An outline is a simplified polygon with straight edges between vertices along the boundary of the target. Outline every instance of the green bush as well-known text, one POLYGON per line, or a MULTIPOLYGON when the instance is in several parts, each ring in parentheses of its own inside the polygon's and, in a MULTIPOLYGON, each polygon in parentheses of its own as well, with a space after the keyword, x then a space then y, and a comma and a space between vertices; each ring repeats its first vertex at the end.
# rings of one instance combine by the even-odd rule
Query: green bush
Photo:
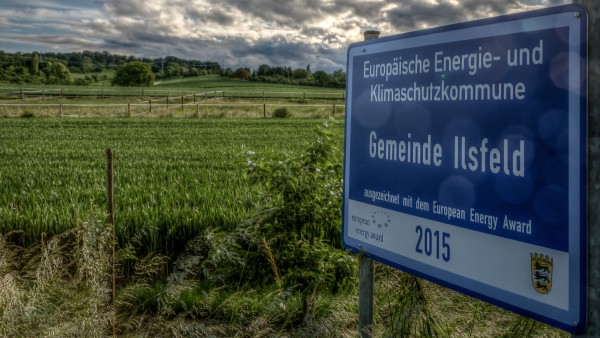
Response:
POLYGON ((281 107, 275 109, 272 114, 272 117, 277 118, 288 118, 292 115, 287 108, 288 107, 281 107))
POLYGON ((189 242, 185 251, 174 264, 174 269, 168 279, 173 285, 184 285, 186 281, 198 280, 207 282, 214 287, 241 286, 256 289, 273 286, 279 289, 293 289, 301 293, 303 313, 298 318, 302 319, 307 314, 314 311, 316 290, 336 293, 356 283, 356 259, 342 248, 341 237, 341 159, 331 138, 332 134, 325 128, 319 128, 317 140, 307 147, 307 151, 303 155, 280 161, 255 160, 252 156, 247 161, 249 179, 262 188, 262 205, 254 216, 241 223, 236 229, 225 231, 216 228, 208 229, 202 234, 189 242))

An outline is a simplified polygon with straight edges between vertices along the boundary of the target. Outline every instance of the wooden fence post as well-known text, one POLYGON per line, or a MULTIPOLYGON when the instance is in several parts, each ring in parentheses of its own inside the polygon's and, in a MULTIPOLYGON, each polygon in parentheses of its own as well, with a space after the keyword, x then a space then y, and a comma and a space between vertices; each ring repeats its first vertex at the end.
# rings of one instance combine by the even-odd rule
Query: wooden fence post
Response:
POLYGON ((264 102, 263 107, 263 117, 267 118, 266 117, 266 105, 264 102))
POLYGON ((127 116, 129 117, 131 115, 130 104, 129 102, 127 105, 127 116))
POLYGON ((152 102, 150 98, 149 100, 149 113, 153 112, 152 111, 152 102))
POLYGON ((110 297, 110 301, 113 313, 113 336, 116 336, 116 316, 114 316, 115 312, 116 284, 116 274, 115 259, 116 255, 115 250, 116 236, 115 232, 114 211, 113 177, 113 156, 111 148, 107 148, 106 152, 107 160, 107 202, 108 222, 111 227, 112 243, 111 242, 112 252, 111 260, 112 272, 112 279, 111 277, 112 291, 110 297))
POLYGON ((369 258, 367 253, 363 252, 359 258, 360 262, 359 281, 359 320, 358 324, 359 336, 361 338, 371 338, 373 332, 372 328, 374 308, 374 261, 370 258, 369 258))
POLYGON ((114 221, 114 202, 113 183, 114 185, 113 176, 113 154, 111 148, 107 148, 106 152, 107 160, 107 210, 108 224, 112 226, 111 233, 113 242, 112 265, 112 283, 111 304, 115 305, 114 304, 114 298, 116 293, 115 272, 115 267, 114 260, 115 256, 114 247, 115 236, 114 221))

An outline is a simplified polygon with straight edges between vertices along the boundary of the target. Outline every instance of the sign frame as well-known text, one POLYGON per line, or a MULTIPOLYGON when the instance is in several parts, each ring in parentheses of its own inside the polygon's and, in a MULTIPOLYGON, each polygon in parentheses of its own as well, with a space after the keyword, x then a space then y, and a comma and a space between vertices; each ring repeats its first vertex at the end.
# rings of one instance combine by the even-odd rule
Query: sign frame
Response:
MULTIPOLYGON (((342 232, 344 246, 351 251, 364 253, 373 259, 482 300, 508 309, 573 333, 583 332, 586 326, 587 282, 587 15, 584 7, 573 4, 455 24, 354 43, 348 49, 345 131, 343 213, 342 232), (378 109, 367 102, 369 93, 365 98, 363 84, 369 72, 355 72, 356 60, 372 61, 376 57, 392 52, 454 43, 460 47, 474 41, 537 32, 558 27, 568 27, 569 78, 567 92, 569 125, 568 160, 576 163, 568 165, 568 225, 566 258, 569 273, 562 280, 558 279, 553 284, 569 283, 560 305, 544 303, 538 299, 493 285, 462 273, 468 271, 468 267, 444 268, 444 264, 451 261, 454 239, 467 236, 471 242, 489 238, 500 237, 499 241, 488 242, 497 245, 509 240, 516 246, 531 246, 531 282, 535 290, 534 271, 543 275, 549 273, 547 264, 551 257, 536 251, 542 244, 531 245, 520 240, 482 234, 474 230, 458 226, 413 212, 408 213, 384 205, 401 204, 408 195, 391 191, 395 188, 370 192, 371 202, 352 199, 350 195, 356 181, 365 182, 359 161, 366 155, 357 155, 357 141, 352 138, 358 133, 356 116, 370 108, 369 113, 378 109), (406 224, 414 222, 411 232, 422 240, 427 236, 439 245, 435 260, 416 260, 414 256, 407 256, 377 242, 372 236, 379 236, 373 231, 369 232, 369 226, 400 226, 396 220, 406 224)), ((385 154, 385 148, 378 147, 377 139, 368 146, 376 156, 385 154)), ((371 85, 370 100, 378 100, 378 92, 371 85)), ((551 292, 552 284, 550 280, 550 290, 543 290, 545 284, 541 282, 540 294, 551 292)), ((480 65, 485 65, 485 57, 480 54, 480 65)), ((430 162, 435 160, 435 150, 430 155, 430 162)), ((366 174, 378 175, 383 172, 371 171, 366 174)), ((420 250, 413 244, 409 244, 411 250, 420 250)), ((399 230, 398 235, 406 235, 406 230, 399 230)), ((435 148, 435 141, 429 141, 430 147, 435 148)), ((519 147, 510 150, 518 155, 519 147)), ((407 76, 410 84, 415 77, 407 76)), ((460 161, 455 155, 455 161, 458 166, 460 161)), ((416 201, 411 199, 411 209, 416 201)), ((507 164, 503 169, 511 171, 507 164)), ((402 103, 391 103, 392 107, 402 103)), ((427 57, 421 55, 421 62, 427 57)))

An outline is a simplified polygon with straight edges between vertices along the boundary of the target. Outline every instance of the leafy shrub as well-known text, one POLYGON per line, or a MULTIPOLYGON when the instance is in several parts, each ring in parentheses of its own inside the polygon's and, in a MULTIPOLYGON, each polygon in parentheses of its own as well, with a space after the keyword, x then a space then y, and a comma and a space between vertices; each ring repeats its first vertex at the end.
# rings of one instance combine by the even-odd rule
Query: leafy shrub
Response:
POLYGON ((277 118, 287 118, 291 117, 291 112, 286 108, 288 107, 281 107, 275 109, 272 114, 272 117, 277 118))
POLYGON ((86 85, 90 85, 91 81, 90 81, 89 77, 84 77, 86 78, 78 78, 73 81, 73 84, 76 85, 84 86, 86 85))
POLYGON ((318 139, 307 147, 306 153, 298 157, 289 157, 283 161, 248 161, 249 175, 252 180, 263 187, 263 207, 257 217, 248 221, 248 230, 250 242, 247 268, 252 267, 255 274, 253 280, 265 282, 273 281, 281 288, 297 288, 301 293, 302 310, 300 318, 305 318, 315 311, 317 294, 326 290, 335 293, 345 289, 356 282, 356 261, 352 255, 341 249, 341 204, 342 192, 340 176, 342 168, 332 136, 326 128, 317 128, 318 139))
POLYGON ((307 152, 299 157, 290 157, 283 161, 256 161, 248 159, 248 177, 263 188, 262 206, 256 215, 246 220, 234 230, 225 232, 218 229, 207 229, 204 234, 189 242, 186 251, 174 264, 174 271, 168 278, 182 283, 186 280, 198 279, 211 282, 215 285, 226 285, 234 281, 243 281, 245 285, 256 287, 275 284, 281 288, 299 288, 304 296, 307 308, 317 288, 334 292, 344 289, 356 277, 356 262, 352 255, 342 250, 341 235, 341 165, 337 150, 331 139, 332 135, 326 128, 317 128, 317 141, 307 147, 307 152))

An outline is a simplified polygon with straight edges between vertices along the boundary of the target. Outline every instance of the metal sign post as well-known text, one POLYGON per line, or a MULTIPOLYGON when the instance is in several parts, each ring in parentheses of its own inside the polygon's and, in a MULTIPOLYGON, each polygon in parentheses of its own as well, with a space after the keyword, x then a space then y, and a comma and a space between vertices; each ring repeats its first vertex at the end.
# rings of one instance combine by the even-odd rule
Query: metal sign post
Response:
POLYGON ((588 208, 589 212, 588 221, 588 279, 587 292, 588 296, 587 319, 588 325, 586 331, 580 336, 589 337, 600 337, 600 295, 598 291, 600 287, 600 212, 599 206, 600 202, 600 130, 596 127, 600 125, 600 2, 592 0, 576 0, 587 9, 589 25, 588 34, 589 38, 588 49, 588 122, 588 157, 589 161, 588 198, 588 208))
MULTIPOLYGON (((368 255, 363 252, 360 256, 359 283, 359 315, 358 322, 359 338, 368 338, 372 337, 373 328, 374 298, 374 262, 368 255)), ((375 30, 370 30, 365 32, 364 33, 364 41, 379 38, 380 32, 375 30)))
POLYGON ((587 92, 587 16, 584 7, 567 5, 459 24, 356 43, 348 48, 345 146, 343 237, 346 247, 388 264, 476 297, 546 322, 572 332, 581 332, 585 327, 586 312, 587 136, 586 96, 587 92))

